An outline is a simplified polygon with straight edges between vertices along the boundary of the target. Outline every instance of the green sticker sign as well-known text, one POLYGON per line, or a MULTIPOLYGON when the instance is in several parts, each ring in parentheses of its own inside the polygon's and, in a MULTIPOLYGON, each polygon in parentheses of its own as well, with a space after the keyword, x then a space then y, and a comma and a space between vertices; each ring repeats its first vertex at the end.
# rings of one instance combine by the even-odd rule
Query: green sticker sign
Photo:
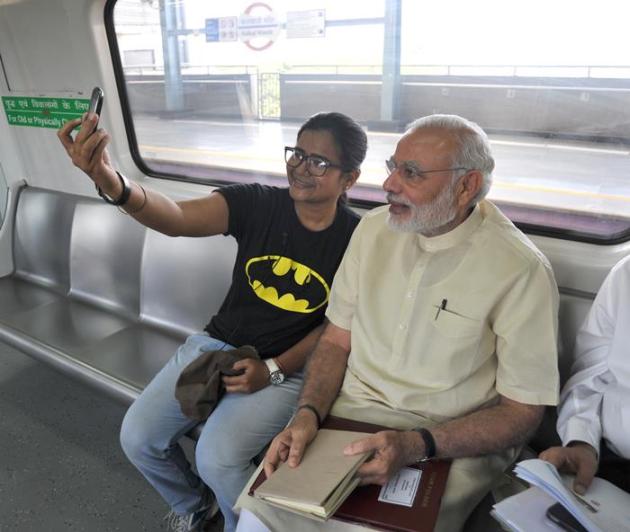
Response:
POLYGON ((53 128, 57 129, 70 120, 81 117, 83 113, 87 111, 89 106, 89 99, 61 98, 50 98, 19 96, 17 97, 2 97, 3 104, 9 125, 18 126, 53 128))

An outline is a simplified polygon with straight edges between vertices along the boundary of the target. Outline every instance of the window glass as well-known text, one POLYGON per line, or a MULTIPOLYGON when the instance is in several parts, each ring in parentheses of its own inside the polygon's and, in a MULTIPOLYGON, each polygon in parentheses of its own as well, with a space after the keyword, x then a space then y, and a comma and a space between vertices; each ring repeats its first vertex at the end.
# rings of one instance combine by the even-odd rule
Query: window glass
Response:
POLYGON ((283 146, 294 145, 299 124, 315 112, 337 110, 357 119, 368 130, 369 150, 358 187, 351 190, 353 199, 381 202, 385 165, 405 125, 419 116, 435 113, 457 113, 478 123, 488 132, 497 164, 490 196, 515 220, 531 230, 555 231, 572 238, 622 240, 630 224, 630 62, 627 58, 630 36, 625 27, 630 8, 623 0, 591 2, 532 0, 524 2, 449 0, 364 0, 356 3, 333 0, 287 0, 212 2, 200 0, 119 0, 113 4, 113 27, 124 90, 140 164, 151 174, 212 182, 237 181, 284 182, 283 146))

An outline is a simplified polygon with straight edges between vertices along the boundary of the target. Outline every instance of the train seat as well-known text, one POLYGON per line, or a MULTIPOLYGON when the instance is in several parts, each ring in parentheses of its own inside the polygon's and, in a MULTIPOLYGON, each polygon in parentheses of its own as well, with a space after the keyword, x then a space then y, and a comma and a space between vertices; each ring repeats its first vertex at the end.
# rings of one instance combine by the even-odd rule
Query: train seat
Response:
POLYGON ((220 236, 205 238, 170 238, 149 230, 100 200, 25 186, 20 192, 14 227, 14 273, 0 279, 0 340, 91 384, 127 402, 132 401, 170 357, 179 343, 190 333, 201 330, 211 315, 217 310, 229 287, 236 246, 233 240, 220 236))

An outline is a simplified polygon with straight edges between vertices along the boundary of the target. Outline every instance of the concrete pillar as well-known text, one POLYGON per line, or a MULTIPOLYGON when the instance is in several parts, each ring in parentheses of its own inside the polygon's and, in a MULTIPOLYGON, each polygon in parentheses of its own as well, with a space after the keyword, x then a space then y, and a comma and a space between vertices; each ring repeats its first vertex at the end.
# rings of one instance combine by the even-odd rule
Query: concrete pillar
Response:
POLYGON ((401 0, 386 0, 385 4, 382 83, 381 90, 381 98, 380 121, 397 123, 400 117, 400 69, 401 47, 401 0))
POLYGON ((176 0, 159 0, 160 14, 160 21, 161 25, 164 63, 165 101, 165 107, 167 111, 180 111, 184 109, 184 99, 179 50, 178 43, 178 9, 176 0))

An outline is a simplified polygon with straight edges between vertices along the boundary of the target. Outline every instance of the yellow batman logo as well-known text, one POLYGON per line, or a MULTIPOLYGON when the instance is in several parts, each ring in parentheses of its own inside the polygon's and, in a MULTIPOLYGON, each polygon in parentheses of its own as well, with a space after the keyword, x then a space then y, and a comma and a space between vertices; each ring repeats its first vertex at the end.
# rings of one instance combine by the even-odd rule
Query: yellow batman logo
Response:
POLYGON ((276 255, 268 255, 249 259, 245 266, 245 272, 250 286, 259 298, 274 306, 288 311, 302 313, 311 313, 326 304, 329 297, 330 289, 325 280, 314 270, 289 258, 276 255))

